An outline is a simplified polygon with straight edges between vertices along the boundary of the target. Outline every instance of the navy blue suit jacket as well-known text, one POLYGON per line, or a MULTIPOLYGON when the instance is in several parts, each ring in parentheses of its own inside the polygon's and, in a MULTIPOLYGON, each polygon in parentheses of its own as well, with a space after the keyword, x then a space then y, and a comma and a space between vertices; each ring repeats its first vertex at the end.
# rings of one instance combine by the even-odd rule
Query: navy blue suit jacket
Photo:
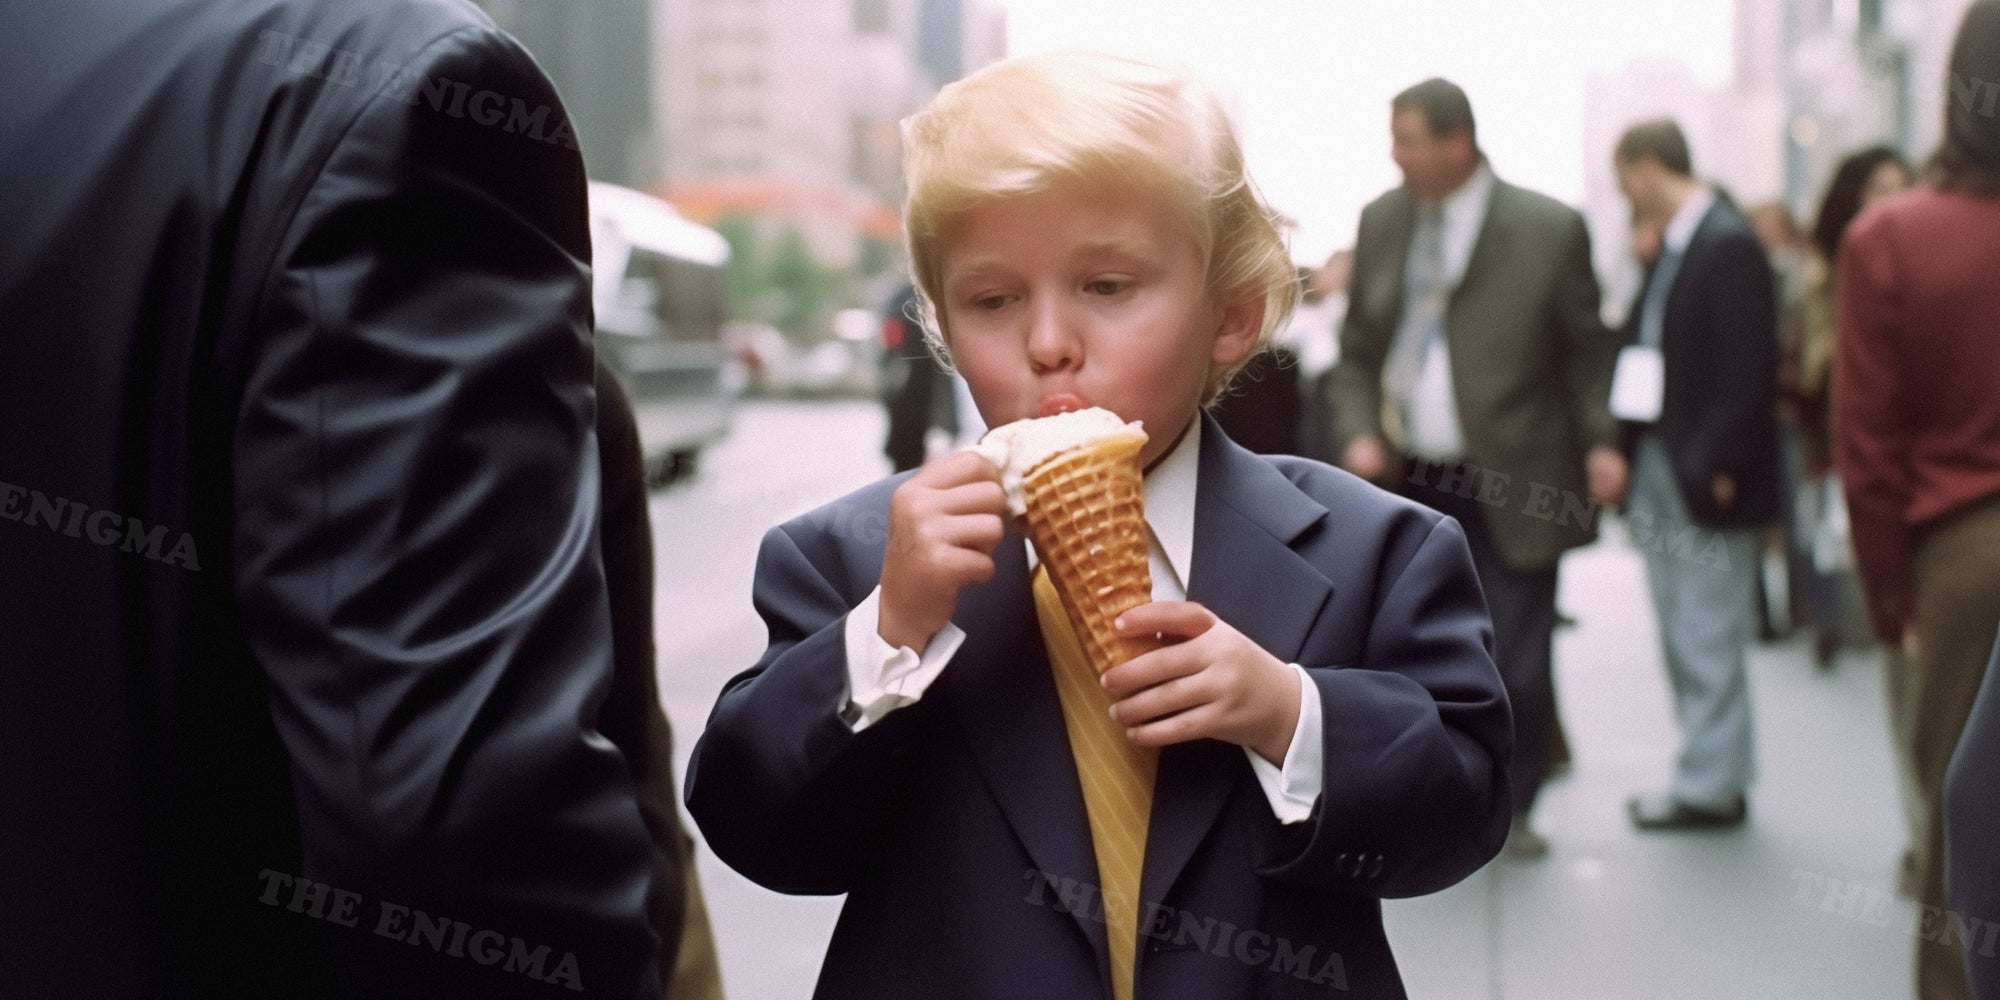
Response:
MULTIPOLYGON (((1404 995, 1381 923, 1379 899, 1437 891, 1467 876, 1498 851, 1510 811, 1504 771, 1512 740, 1507 703, 1489 652, 1491 626, 1458 523, 1314 461, 1254 456, 1229 441, 1210 420, 1202 437, 1190 595, 1277 656, 1306 666, 1324 704, 1324 792, 1307 822, 1278 823, 1240 747, 1207 740, 1166 748, 1161 759, 1143 876, 1138 998, 1213 998, 1404 995)), ((962 593, 955 619, 968 639, 923 698, 855 735, 845 723, 844 616, 878 584, 892 477, 770 531, 760 553, 754 602, 771 629, 763 660, 725 687, 687 772, 688 805, 718 856, 744 875, 781 892, 849 894, 815 994, 826 999, 1109 997, 1104 934, 1084 805, 1034 616, 1023 545, 1011 534, 996 550, 996 579, 962 593)))
MULTIPOLYGON (((1784 502, 1775 408, 1779 350, 1773 269, 1749 222, 1721 193, 1694 231, 1668 295, 1663 318, 1664 398, 1658 425, 1683 501, 1697 522, 1716 527, 1763 525, 1781 517, 1784 502), (1710 483, 1721 473, 1733 476, 1738 494, 1727 509, 1717 503, 1710 483)), ((1637 343, 1642 306, 1633 306, 1622 333, 1627 343, 1637 343)), ((1658 270, 1653 266, 1636 302, 1642 304, 1658 270)))

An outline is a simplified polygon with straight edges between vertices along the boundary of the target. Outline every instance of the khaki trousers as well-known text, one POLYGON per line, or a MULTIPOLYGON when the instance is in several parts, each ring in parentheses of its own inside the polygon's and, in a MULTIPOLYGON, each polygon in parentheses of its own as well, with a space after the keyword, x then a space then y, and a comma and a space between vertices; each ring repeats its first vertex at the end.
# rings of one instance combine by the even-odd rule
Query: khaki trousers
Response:
POLYGON ((693 838, 682 830, 676 840, 680 863, 684 876, 685 912, 681 937, 671 979, 665 986, 664 1000, 725 1000, 715 939, 699 881, 693 838))
MULTIPOLYGON (((1926 817, 1924 847, 1919 853, 1920 902, 1944 910, 1941 800, 1946 770, 1979 689, 2000 621, 2000 496, 1943 518, 1923 531, 1917 554, 1914 628, 1917 647, 1910 664, 1908 704, 1912 758, 1926 817)), ((1916 969, 1918 996, 1923 1000, 1961 1000, 1968 997, 1962 942, 1955 933, 1941 933, 1936 940, 1918 939, 1916 969)))

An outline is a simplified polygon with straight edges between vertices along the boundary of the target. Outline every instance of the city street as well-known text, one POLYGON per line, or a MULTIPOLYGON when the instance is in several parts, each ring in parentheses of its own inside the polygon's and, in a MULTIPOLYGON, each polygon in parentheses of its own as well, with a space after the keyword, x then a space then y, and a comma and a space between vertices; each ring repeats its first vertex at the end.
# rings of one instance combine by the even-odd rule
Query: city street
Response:
MULTIPOLYGON (((1758 647, 1751 658, 1760 772, 1746 829, 1720 834, 1637 834, 1623 816, 1626 795, 1665 786, 1677 741, 1639 558, 1614 527, 1598 545, 1572 554, 1563 566, 1560 606, 1580 624, 1557 634, 1558 685, 1576 765, 1546 788, 1536 818, 1554 849, 1541 861, 1497 861, 1454 888, 1431 897, 1385 903, 1388 926, 1412 997, 1444 1000, 1842 998, 1908 997, 1916 912, 1892 890, 1903 834, 1892 773, 1879 675, 1872 650, 1848 649, 1830 673, 1817 672, 1802 638, 1758 647)), ((675 730, 681 771, 721 684, 756 660, 764 635, 748 600, 756 545, 766 528, 887 473, 879 448, 885 421, 871 401, 744 403, 730 437, 703 456, 698 476, 653 495, 658 572, 658 645, 662 696, 675 730)), ((728 870, 703 848, 700 861, 729 995, 738 1000, 800 1000, 809 994, 840 900, 787 897, 759 888, 728 870)))

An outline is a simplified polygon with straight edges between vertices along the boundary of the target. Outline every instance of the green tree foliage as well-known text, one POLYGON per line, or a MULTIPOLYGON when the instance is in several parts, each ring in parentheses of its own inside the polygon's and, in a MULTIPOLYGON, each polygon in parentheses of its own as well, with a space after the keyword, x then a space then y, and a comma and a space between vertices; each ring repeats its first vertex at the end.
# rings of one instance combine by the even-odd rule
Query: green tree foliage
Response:
POLYGON ((732 257, 727 271, 732 316, 773 325, 797 342, 824 337, 834 311, 852 304, 857 290, 857 276, 849 270, 822 265, 813 256, 802 233, 793 226, 745 215, 732 215, 719 220, 714 226, 731 244, 732 257))

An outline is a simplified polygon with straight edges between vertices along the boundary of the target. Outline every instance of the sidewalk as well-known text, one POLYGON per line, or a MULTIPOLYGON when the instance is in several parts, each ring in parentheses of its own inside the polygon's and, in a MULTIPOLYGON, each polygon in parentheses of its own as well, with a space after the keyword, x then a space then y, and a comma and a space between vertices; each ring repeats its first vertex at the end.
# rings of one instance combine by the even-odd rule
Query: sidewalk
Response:
POLYGON ((1549 856, 1535 861, 1498 860, 1446 893, 1384 904, 1387 923, 1411 997, 1433 1000, 1688 1000, 1799 997, 1889 1000, 1911 996, 1914 909, 1893 892, 1904 835, 1894 782, 1877 655, 1872 650, 1848 649, 1830 674, 1815 670, 1806 640, 1795 638, 1753 649, 1751 667, 1759 772, 1745 829, 1723 833, 1637 833, 1624 816, 1627 796, 1666 787, 1678 741, 1639 554, 1612 523, 1599 545, 1570 554, 1562 569, 1560 606, 1580 624, 1558 634, 1556 656, 1560 705, 1576 760, 1571 773, 1548 784, 1536 808, 1536 825, 1553 843, 1549 856))

